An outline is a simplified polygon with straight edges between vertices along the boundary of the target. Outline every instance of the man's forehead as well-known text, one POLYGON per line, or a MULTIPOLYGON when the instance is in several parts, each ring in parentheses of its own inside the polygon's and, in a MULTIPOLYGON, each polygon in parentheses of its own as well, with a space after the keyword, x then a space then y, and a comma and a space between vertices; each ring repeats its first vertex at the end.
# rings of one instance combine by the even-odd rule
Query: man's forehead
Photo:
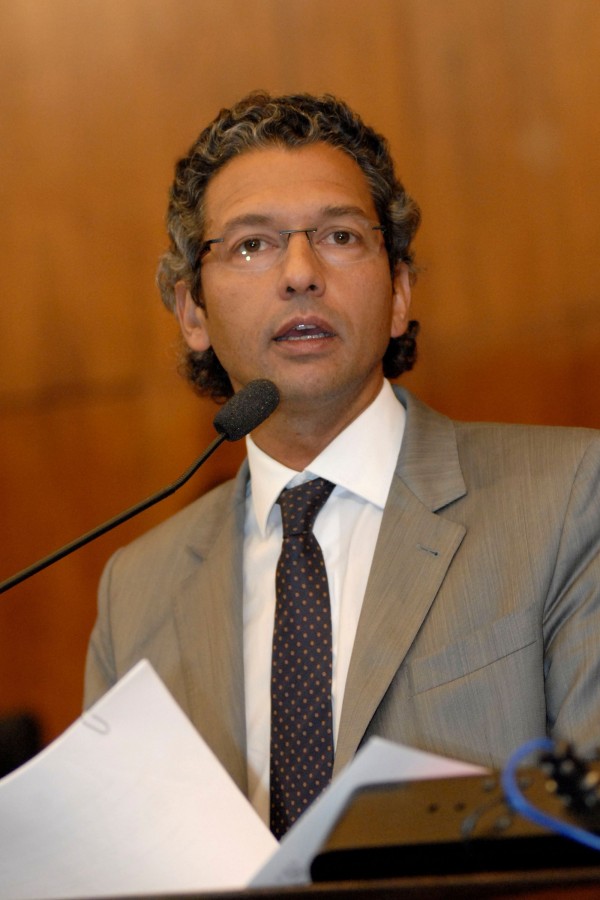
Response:
POLYGON ((356 162, 342 150, 325 143, 317 143, 297 148, 290 148, 277 145, 252 149, 228 161, 213 177, 207 187, 204 201, 205 227, 225 226, 246 216, 264 216, 273 219, 292 212, 316 214, 328 207, 351 208, 370 218, 375 215, 374 204, 366 177, 356 162))

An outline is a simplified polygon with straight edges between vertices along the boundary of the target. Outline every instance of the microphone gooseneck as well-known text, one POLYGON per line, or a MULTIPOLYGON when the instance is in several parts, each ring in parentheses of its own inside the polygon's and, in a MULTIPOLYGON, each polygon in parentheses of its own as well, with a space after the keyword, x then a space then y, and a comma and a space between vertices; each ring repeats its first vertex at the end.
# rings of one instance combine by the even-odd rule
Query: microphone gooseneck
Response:
POLYGON ((229 441, 235 441, 243 437, 263 422, 278 406, 280 398, 279 391, 273 382, 265 379, 259 379, 251 382, 236 394, 219 410, 213 421, 214 428, 229 441))
POLYGON ((219 434, 191 466, 173 483, 61 548, 0 583, 0 594, 8 590, 133 517, 176 492, 201 466, 225 440, 234 441, 243 437, 263 422, 275 409, 279 402, 279 392, 272 382, 265 380, 257 380, 250 383, 235 395, 219 410, 213 422, 215 428, 219 434))

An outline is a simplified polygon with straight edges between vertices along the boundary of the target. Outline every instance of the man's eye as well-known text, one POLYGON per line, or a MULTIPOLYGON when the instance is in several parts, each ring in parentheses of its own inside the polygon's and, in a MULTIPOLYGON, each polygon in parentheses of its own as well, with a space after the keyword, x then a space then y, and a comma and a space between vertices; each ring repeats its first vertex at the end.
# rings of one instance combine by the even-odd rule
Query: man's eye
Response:
POLYGON ((335 229, 324 236, 324 242, 341 247, 353 244, 357 242, 357 236, 351 231, 343 229, 335 229))
POLYGON ((237 244, 234 249, 234 252, 240 253, 245 256, 253 255, 267 248, 267 243, 264 239, 257 237, 250 237, 244 239, 237 244))

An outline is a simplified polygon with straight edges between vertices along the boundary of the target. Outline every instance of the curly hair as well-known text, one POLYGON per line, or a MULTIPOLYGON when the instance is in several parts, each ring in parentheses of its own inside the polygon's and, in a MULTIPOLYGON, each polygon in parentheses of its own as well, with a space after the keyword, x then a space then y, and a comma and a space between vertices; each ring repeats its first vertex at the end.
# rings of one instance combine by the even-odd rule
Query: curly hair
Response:
MULTIPOLYGON (((273 145, 294 148, 325 142, 345 152, 359 165, 369 185, 380 223, 384 226, 384 236, 391 272, 399 262, 407 263, 413 282, 416 276, 411 244, 420 222, 420 210, 396 176, 387 141, 366 124, 342 101, 330 95, 297 94, 274 97, 262 90, 251 93, 229 109, 222 109, 212 123, 203 130, 186 155, 177 162, 170 192, 166 222, 171 244, 160 260, 157 279, 163 302, 171 312, 175 307, 175 284, 184 281, 194 301, 202 307, 200 252, 204 238, 204 196, 209 181, 230 159, 244 152, 273 145)), ((181 370, 198 392, 219 401, 229 398, 234 392, 228 376, 212 348, 199 353, 185 347, 181 370)), ((416 339, 419 322, 411 321, 404 335, 391 339, 383 359, 383 370, 386 377, 395 378, 412 368, 416 360, 416 339)))

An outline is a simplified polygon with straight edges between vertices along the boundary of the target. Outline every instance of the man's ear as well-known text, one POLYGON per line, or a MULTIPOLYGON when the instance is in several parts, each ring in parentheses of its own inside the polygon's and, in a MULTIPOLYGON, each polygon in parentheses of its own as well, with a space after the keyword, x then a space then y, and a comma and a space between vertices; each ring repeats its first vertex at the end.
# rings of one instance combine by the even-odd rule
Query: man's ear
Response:
POLYGON ((181 281, 175 284, 174 291, 176 304, 175 309, 182 334, 187 344, 193 351, 202 352, 210 348, 210 338, 208 332, 205 310, 195 303, 185 282, 181 281))
POLYGON ((391 337, 394 338, 401 336, 407 329, 409 318, 411 299, 411 282, 409 269, 406 263, 401 262, 396 265, 392 280, 393 296, 392 323, 391 328, 391 337))

